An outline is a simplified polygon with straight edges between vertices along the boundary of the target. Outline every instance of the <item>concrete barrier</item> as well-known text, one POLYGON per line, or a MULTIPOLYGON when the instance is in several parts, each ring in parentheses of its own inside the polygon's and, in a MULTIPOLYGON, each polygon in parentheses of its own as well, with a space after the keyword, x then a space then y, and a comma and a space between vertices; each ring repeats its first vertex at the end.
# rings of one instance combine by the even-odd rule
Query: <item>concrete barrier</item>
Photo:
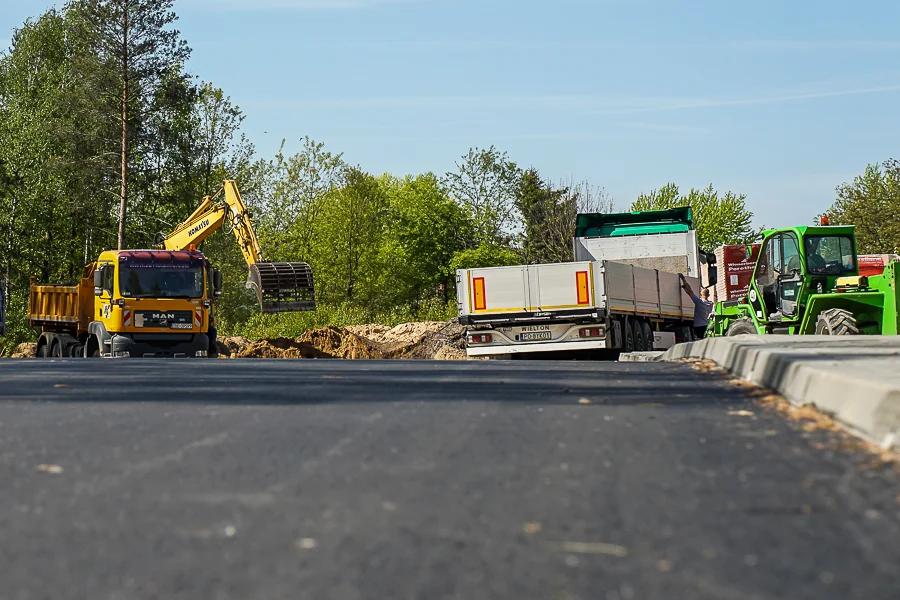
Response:
POLYGON ((712 360, 735 376, 775 391, 796 405, 812 405, 832 416, 854 433, 881 445, 885 449, 900 448, 900 336, 764 336, 743 335, 733 337, 713 338, 674 346, 663 355, 662 360, 692 358, 712 360))

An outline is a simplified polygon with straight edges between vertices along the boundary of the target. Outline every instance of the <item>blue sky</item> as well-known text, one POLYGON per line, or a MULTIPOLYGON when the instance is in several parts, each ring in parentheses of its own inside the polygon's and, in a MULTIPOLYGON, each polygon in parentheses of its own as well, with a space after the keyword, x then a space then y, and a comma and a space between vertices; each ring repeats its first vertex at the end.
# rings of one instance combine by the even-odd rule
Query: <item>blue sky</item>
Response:
MULTIPOLYGON (((178 27, 194 52, 188 69, 225 90, 247 115, 244 130, 263 156, 273 155, 283 137, 290 152, 306 134, 371 172, 400 174, 450 170, 469 147, 494 145, 522 165, 535 166, 548 178, 586 180, 610 193, 623 210, 638 194, 674 181, 683 188, 713 186, 746 194, 758 224, 770 226, 805 224, 834 201, 834 187, 861 172, 866 164, 900 156, 900 33, 900 1, 886 0, 852 3, 846 0, 554 0, 177 0, 178 27)), ((54 4, 46 0, 0 0, 0 38, 7 47, 12 28, 54 4)))

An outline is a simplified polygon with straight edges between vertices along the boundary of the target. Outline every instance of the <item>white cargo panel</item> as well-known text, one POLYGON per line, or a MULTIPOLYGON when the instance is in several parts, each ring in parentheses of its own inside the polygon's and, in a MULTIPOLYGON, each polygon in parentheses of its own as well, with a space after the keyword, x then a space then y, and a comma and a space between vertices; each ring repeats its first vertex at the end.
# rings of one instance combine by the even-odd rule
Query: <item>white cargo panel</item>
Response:
POLYGON ((594 263, 580 262, 458 270, 457 275, 457 292, 460 314, 475 315, 506 314, 560 310, 595 309, 598 296, 594 293, 594 263))
MULTIPOLYGON (((457 275, 457 292, 460 315, 480 316, 487 321, 492 314, 510 315, 540 312, 545 313, 557 311, 608 311, 614 314, 629 314, 681 320, 691 320, 694 308, 692 300, 681 288, 678 275, 611 261, 597 261, 458 270, 457 275)), ((688 281, 695 290, 699 289, 699 279, 688 276, 688 281)))
POLYGON ((615 237, 579 238, 573 239, 575 261, 596 261, 605 260, 631 264, 637 267, 654 269, 666 272, 683 273, 692 277, 700 277, 700 265, 696 231, 692 230, 685 232, 615 237))

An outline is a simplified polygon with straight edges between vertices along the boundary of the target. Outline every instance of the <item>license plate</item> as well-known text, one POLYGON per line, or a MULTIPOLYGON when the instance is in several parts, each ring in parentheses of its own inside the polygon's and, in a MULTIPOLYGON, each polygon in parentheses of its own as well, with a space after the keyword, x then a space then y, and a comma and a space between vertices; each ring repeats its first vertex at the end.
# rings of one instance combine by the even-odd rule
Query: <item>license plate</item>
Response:
POLYGON ((192 324, 190 323, 171 323, 169 328, 176 329, 190 329, 192 328, 192 324))
POLYGON ((520 341, 529 341, 548 340, 552 339, 550 331, 544 331, 542 332, 524 332, 520 334, 520 341))

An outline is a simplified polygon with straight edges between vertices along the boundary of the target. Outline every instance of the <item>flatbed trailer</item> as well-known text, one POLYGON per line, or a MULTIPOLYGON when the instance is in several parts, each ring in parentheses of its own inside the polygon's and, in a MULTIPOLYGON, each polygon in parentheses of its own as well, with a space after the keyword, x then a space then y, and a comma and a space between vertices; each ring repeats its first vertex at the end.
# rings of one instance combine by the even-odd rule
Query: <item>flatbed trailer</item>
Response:
MULTIPOLYGON (((610 261, 584 261, 578 262, 459 270, 457 274, 457 288, 460 322, 467 327, 467 355, 482 356, 540 352, 609 349, 630 351, 669 347, 690 336, 694 307, 693 301, 682 289, 677 274, 610 261)), ((696 290, 699 286, 699 278, 686 278, 696 290)))
POLYGON ((562 351, 601 350, 624 351, 662 349, 693 338, 694 301, 682 290, 679 274, 683 274, 694 290, 699 293, 703 271, 700 263, 706 256, 699 250, 690 207, 669 210, 607 214, 590 213, 577 215, 573 243, 575 262, 457 270, 458 311, 461 323, 467 327, 467 355, 472 356, 494 356, 562 351))

